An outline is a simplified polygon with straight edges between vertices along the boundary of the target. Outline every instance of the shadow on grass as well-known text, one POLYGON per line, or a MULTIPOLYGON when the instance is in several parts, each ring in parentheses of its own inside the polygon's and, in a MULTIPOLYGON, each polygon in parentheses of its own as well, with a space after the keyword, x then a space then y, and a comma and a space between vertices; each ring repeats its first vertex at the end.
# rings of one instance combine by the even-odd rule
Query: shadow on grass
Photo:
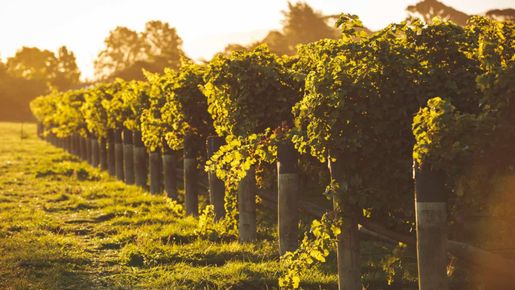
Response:
POLYGON ((74 247, 68 242, 66 237, 59 235, 36 233, 32 236, 30 232, 25 231, 21 233, 15 233, 9 237, 0 239, 0 253, 2 254, 0 258, 0 289, 97 289, 99 285, 95 281, 95 277, 91 275, 89 269, 94 266, 86 253, 74 247))

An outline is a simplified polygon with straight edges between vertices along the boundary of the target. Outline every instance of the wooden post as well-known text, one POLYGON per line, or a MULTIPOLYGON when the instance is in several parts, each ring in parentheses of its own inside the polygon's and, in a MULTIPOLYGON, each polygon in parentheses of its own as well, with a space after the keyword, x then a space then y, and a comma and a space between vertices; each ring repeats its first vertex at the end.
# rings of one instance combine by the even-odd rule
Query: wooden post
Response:
POLYGON ((37 122, 37 137, 41 139, 42 139, 43 135, 43 126, 41 122, 37 122))
POLYGON ((156 151, 149 153, 149 162, 150 184, 150 193, 154 194, 158 194, 162 193, 162 156, 161 149, 157 149, 156 151))
MULTIPOLYGON (((218 178, 214 172, 208 172, 208 176, 209 194, 210 203, 214 206, 215 219, 219 220, 225 217, 224 199, 225 191, 225 187, 223 181, 218 178)), ((217 152, 223 143, 223 138, 216 136, 211 136, 207 138, 206 146, 207 148, 207 159, 211 158, 215 152, 217 152)))
POLYGON ((68 142, 67 137, 63 137, 61 138, 62 142, 62 148, 66 151, 68 152, 68 142))
POLYGON ((279 245, 279 251, 282 256, 287 251, 294 251, 298 246, 298 232, 299 216, 298 212, 299 192, 299 188, 298 161, 297 152, 291 142, 286 142, 278 145, 278 160, 277 164, 278 182, 278 223, 279 245))
POLYGON ((432 169, 430 164, 424 164, 420 167, 414 165, 415 190, 416 230, 417 230, 417 252, 418 272, 419 290, 444 290, 448 289, 448 285, 446 272, 447 262, 447 203, 446 205, 447 197, 445 186, 445 174, 441 171, 437 171, 432 169))
POLYGON ((75 151, 75 133, 72 133, 69 137, 69 150, 70 154, 74 155, 76 154, 75 151))
POLYGON ((163 166, 164 184, 164 188, 166 193, 169 198, 176 200, 178 199, 177 188, 177 152, 173 151, 167 145, 163 152, 163 166))
POLYGON ((87 149, 86 138, 82 136, 79 136, 80 155, 81 160, 86 161, 87 159, 87 149))
POLYGON ((89 163, 90 165, 94 166, 94 158, 95 160, 94 152, 95 154, 94 149, 95 151, 94 144, 95 144, 94 141, 95 138, 93 134, 91 132, 88 137, 88 145, 90 150, 89 163))
POLYGON ((123 129, 123 155, 124 175, 126 184, 134 184, 135 180, 134 173, 134 164, 133 141, 133 132, 127 129, 123 129))
POLYGON ((75 151, 75 147, 74 149, 75 141, 75 133, 73 133, 68 137, 69 139, 69 153, 73 155, 76 153, 74 153, 75 151))
POLYGON ((147 189, 147 174, 148 170, 147 153, 141 138, 141 132, 135 131, 133 134, 133 145, 134 145, 133 149, 134 157, 133 155, 134 160, 133 160, 135 180, 135 184, 143 188, 147 189))
POLYGON ((91 165, 93 164, 92 159, 93 154, 92 153, 92 145, 91 138, 92 140, 91 133, 88 133, 88 134, 85 140, 86 150, 86 154, 87 156, 86 161, 91 165))
POLYGON ((74 133, 72 136, 72 154, 79 156, 80 152, 79 141, 79 135, 78 133, 74 133))
POLYGON ((109 175, 114 176, 116 176, 115 157, 115 137, 114 130, 112 129, 108 129, 107 144, 107 159, 108 171, 109 175))
POLYGON ((77 133, 72 133, 69 137, 69 149, 71 154, 76 155, 76 154, 75 139, 76 141, 75 134, 77 133))
POLYGON ((114 131, 115 157, 115 171, 117 179, 124 181, 124 171, 123 154, 123 150, 122 133, 121 129, 115 129, 114 131))
POLYGON ((239 221, 239 239, 240 243, 251 242, 255 241, 257 236, 256 223, 256 203, 255 203, 257 187, 256 188, 255 173, 255 168, 253 167, 249 169, 246 175, 240 182, 238 186, 238 199, 239 221))
POLYGON ((92 155, 92 166, 94 167, 98 167, 100 158, 99 157, 99 146, 97 137, 93 134, 92 134, 90 138, 91 139, 92 155))
POLYGON ((66 151, 68 151, 67 144, 67 139, 66 137, 62 137, 61 140, 62 144, 62 148, 66 151))
MULTIPOLYGON (((342 219, 343 224, 341 228, 341 232, 337 237, 337 255, 338 277, 338 283, 339 289, 350 290, 362 290, 360 264, 360 240, 358 234, 358 219, 359 209, 352 205, 348 192, 342 192, 333 196, 333 206, 338 218, 342 219)), ((342 163, 333 162, 329 161, 329 169, 331 174, 331 178, 340 184, 342 190, 345 190, 346 184, 346 180, 343 174, 343 170, 338 165, 342 163)))
POLYGON ((80 146, 80 135, 79 133, 75 133, 74 139, 75 155, 78 157, 80 157, 81 153, 80 146))
POLYGON ((57 141, 54 133, 51 132, 50 131, 48 136, 50 144, 51 144, 57 147, 57 142, 55 141, 57 141))
POLYGON ((64 145, 65 150, 69 153, 71 153, 71 138, 70 136, 66 136, 65 138, 64 136, 64 141, 65 147, 64 145))
POLYGON ((107 145, 106 138, 102 137, 101 137, 99 141, 99 161, 100 169, 103 170, 108 170, 107 155, 107 145))
POLYGON ((194 136, 190 135, 186 135, 184 139, 184 147, 183 151, 184 159, 184 178, 185 200, 185 206, 186 214, 189 215, 198 216, 198 184, 197 163, 196 156, 197 150, 195 150, 195 140, 194 136))

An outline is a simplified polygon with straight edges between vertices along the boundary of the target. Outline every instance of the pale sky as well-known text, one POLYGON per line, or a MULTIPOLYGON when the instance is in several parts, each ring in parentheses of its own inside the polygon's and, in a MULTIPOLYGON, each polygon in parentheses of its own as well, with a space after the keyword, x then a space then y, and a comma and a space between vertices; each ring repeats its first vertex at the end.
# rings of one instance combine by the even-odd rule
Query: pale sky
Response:
MULTIPOLYGON (((282 13, 287 7, 287 0, 141 0, 1 0, 0 5, 0 58, 4 61, 23 46, 31 46, 56 51, 58 47, 65 45, 75 53, 83 78, 91 78, 93 74, 93 61, 103 46, 103 41, 116 26, 125 26, 140 33, 144 28, 144 24, 150 20, 159 20, 167 22, 177 29, 179 35, 183 40, 183 48, 188 56, 194 59, 210 59, 213 54, 221 50, 229 43, 247 44, 260 39, 271 29, 281 28, 282 13)), ((380 29, 389 23, 403 20, 406 16, 405 8, 418 0, 305 0, 309 5, 324 14, 338 14, 343 12, 357 14, 366 26, 374 30, 380 29)), ((490 9, 497 8, 515 8, 515 0, 439 0, 442 2, 468 14, 481 14, 490 9)))

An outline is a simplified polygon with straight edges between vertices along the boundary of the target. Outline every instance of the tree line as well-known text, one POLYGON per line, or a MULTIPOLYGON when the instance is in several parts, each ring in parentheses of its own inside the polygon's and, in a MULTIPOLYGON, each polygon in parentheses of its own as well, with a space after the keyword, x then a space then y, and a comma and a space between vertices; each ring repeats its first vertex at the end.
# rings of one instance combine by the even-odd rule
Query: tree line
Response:
MULTIPOLYGON (((29 101, 54 89, 63 90, 89 85, 91 81, 80 82, 80 74, 73 52, 63 46, 57 52, 31 47, 24 47, 4 63, 0 63, 0 119, 5 120, 30 120, 31 116, 28 106, 29 101)), ((128 80, 144 80, 142 69, 153 72, 162 71, 165 67, 177 69, 180 64, 180 59, 187 56, 182 47, 182 40, 175 29, 165 22, 159 21, 148 21, 141 33, 125 27, 117 27, 111 31, 104 41, 105 45, 94 61, 96 81, 108 81, 119 77, 128 80)), ((271 51, 279 55, 295 55, 297 44, 303 44, 326 38, 335 39, 340 36, 340 32, 332 26, 338 16, 321 14, 305 3, 300 2, 295 4, 289 3, 284 15, 282 29, 271 31, 261 40, 248 45, 230 44, 224 49, 225 53, 243 49, 251 50, 262 44, 267 44, 271 51)), ((470 16, 435 0, 425 0, 406 8, 409 14, 423 19, 429 24, 434 17, 448 19, 463 26, 470 16)), ((486 16, 501 20, 514 20, 514 9, 494 9, 486 12, 486 16)), ((361 28, 365 31, 370 32, 368 28, 361 28)))

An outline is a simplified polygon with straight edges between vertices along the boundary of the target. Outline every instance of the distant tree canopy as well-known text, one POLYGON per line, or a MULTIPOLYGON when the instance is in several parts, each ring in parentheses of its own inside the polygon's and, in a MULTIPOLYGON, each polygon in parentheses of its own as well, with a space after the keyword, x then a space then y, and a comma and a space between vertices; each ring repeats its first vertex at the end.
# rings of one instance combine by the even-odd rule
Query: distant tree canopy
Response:
POLYGON ((104 41, 105 47, 99 54, 94 64, 96 78, 104 80, 119 77, 129 80, 134 79, 144 79, 142 68, 153 72, 162 71, 165 67, 176 68, 180 65, 180 59, 185 56, 182 47, 182 40, 178 35, 175 28, 171 28, 168 23, 157 21, 150 21, 146 23, 144 32, 138 33, 125 27, 118 27, 111 31, 109 35, 104 41))
POLYGON ((43 50, 33 47, 24 47, 17 51, 16 55, 7 59, 7 72, 13 76, 29 80, 41 81, 46 84, 49 88, 55 88, 61 90, 66 90, 74 87, 78 85, 80 81, 80 72, 76 63, 75 55, 64 46, 61 46, 58 51, 57 56, 52 52, 48 50, 43 50))
POLYGON ((59 48, 57 55, 57 61, 54 74, 55 72, 53 83, 54 86, 60 89, 67 89, 75 87, 80 84, 80 71, 77 65, 75 56, 73 52, 69 50, 64 46, 59 48))
POLYGON ((12 57, 8 58, 6 63, 0 62, 0 120, 23 121, 32 120, 32 115, 29 108, 29 104, 31 100, 40 95, 47 94, 51 89, 64 90, 77 87, 80 83, 80 72, 77 66, 74 54, 64 46, 58 49, 57 55, 52 51, 31 47, 23 47, 12 57))
POLYGON ((515 9, 494 9, 486 12, 486 16, 497 20, 506 21, 515 21, 515 9))
MULTIPOLYGON (((443 19, 450 20, 461 26, 465 26, 468 19, 472 16, 444 4, 436 0, 422 0, 416 4, 408 6, 405 10, 412 16, 422 18, 427 23, 431 23, 434 17, 439 17, 443 19)), ((515 9, 507 8, 509 9, 494 9, 487 11, 484 15, 490 18, 501 21, 515 21, 515 9)))
POLYGON ((411 15, 416 17, 420 17, 427 23, 431 23, 434 17, 439 17, 443 19, 447 19, 452 21, 461 26, 465 26, 466 22, 470 17, 469 15, 444 4, 436 0, 423 0, 414 5, 409 5, 406 9, 411 15))
POLYGON ((225 48, 224 53, 228 53, 235 50, 250 50, 262 44, 267 44, 270 50, 279 55, 291 55, 295 54, 297 44, 304 44, 326 38, 338 38, 339 32, 328 24, 328 18, 315 10, 306 3, 300 2, 293 4, 288 1, 288 10, 283 12, 284 18, 282 22, 283 26, 281 31, 272 30, 263 39, 248 46, 244 46, 237 44, 230 44, 225 48))
POLYGON ((338 33, 336 29, 328 25, 324 16, 320 13, 313 10, 310 6, 305 3, 300 2, 295 4, 288 3, 288 11, 282 11, 285 18, 283 21, 283 32, 289 45, 288 48, 295 53, 295 48, 297 44, 304 44, 327 38, 334 38, 338 37, 338 33))

